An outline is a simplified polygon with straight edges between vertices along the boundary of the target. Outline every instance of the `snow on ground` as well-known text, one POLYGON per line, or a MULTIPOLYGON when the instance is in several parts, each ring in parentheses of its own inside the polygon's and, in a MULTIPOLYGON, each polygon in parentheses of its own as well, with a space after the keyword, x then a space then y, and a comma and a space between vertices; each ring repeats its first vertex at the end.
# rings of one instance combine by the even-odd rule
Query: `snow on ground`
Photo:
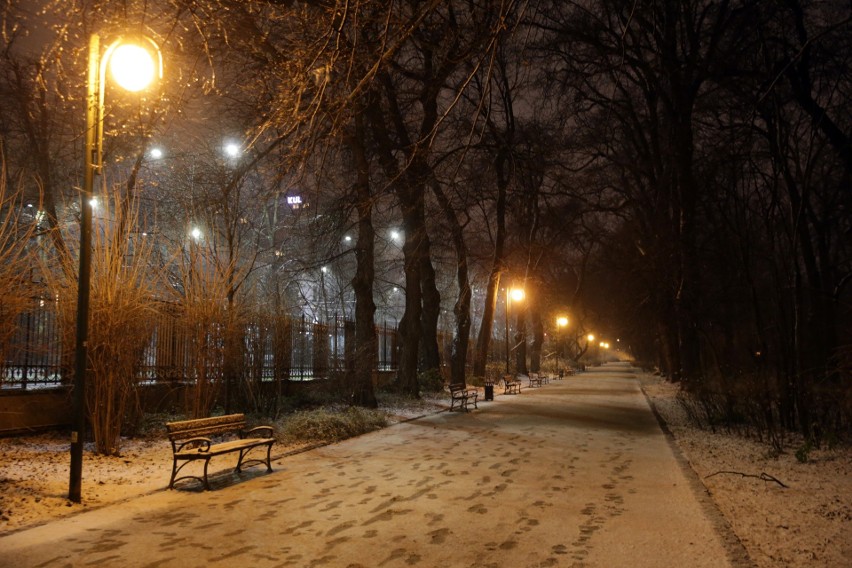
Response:
POLYGON ((678 446, 739 538, 758 567, 852 567, 852 448, 847 446, 832 450, 812 450, 806 463, 800 463, 795 454, 802 442, 788 441, 783 452, 778 453, 765 444, 728 433, 699 430, 691 426, 682 405, 676 399, 677 387, 652 375, 643 375, 643 388, 672 433, 678 446), (783 487, 772 478, 787 486, 783 487))
MULTIPOLYGON (((82 477, 82 504, 76 504, 68 500, 70 477, 70 442, 68 433, 52 432, 16 437, 0 438, 0 537, 10 532, 48 522, 53 519, 70 515, 93 508, 130 499, 164 489, 168 486, 172 463, 172 450, 163 430, 163 437, 139 439, 122 439, 121 457, 110 457, 94 454, 92 444, 85 444, 82 477)), ((390 424, 439 411, 447 407, 441 399, 424 396, 421 401, 401 407, 395 399, 396 406, 382 406, 390 424)), ((307 447, 311 444, 287 445, 278 442, 273 449, 272 458, 307 447)), ((217 471, 215 463, 211 467, 211 472, 217 471)))
MULTIPOLYGON (((759 568, 798 566, 843 567, 852 565, 852 450, 847 446, 838 449, 811 451, 807 463, 800 463, 795 456, 796 445, 792 443, 780 454, 755 441, 727 433, 699 430, 690 425, 676 397, 677 388, 652 375, 642 375, 643 388, 672 433, 681 451, 759 568), (784 488, 771 477, 788 486, 784 488)), ((170 474, 171 448, 165 439, 124 440, 121 457, 99 457, 86 449, 83 467, 83 505, 68 502, 69 466, 67 434, 45 433, 36 435, 0 439, 0 535, 107 504, 119 502, 166 488, 170 474)), ((441 404, 421 405, 411 409, 392 408, 390 423, 443 408, 441 404)), ((279 455, 299 448, 277 445, 274 453, 279 455)))

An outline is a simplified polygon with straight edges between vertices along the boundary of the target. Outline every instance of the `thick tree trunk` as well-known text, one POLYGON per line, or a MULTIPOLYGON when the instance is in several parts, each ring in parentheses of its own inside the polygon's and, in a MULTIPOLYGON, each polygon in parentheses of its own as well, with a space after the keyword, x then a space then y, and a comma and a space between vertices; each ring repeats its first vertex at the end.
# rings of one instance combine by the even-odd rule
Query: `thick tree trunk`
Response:
POLYGON ((419 343, 420 345, 422 308, 421 273, 425 228, 424 202, 422 193, 416 187, 401 187, 398 192, 403 212, 403 229, 405 233, 403 248, 405 279, 405 310, 399 326, 401 344, 398 374, 398 386, 401 392, 411 396, 419 396, 419 387, 417 374, 419 343))
POLYGON ((376 309, 373 298, 375 233, 372 221, 372 199, 369 181, 369 164, 363 147, 364 131, 362 117, 355 118, 355 131, 349 142, 352 153, 356 175, 355 191, 358 220, 358 234, 355 247, 356 271, 351 282, 355 296, 355 347, 353 351, 353 362, 349 382, 352 392, 352 404, 373 408, 378 406, 372 380, 372 371, 376 368, 377 342, 374 318, 376 309))
POLYGON ((433 182, 431 186, 451 231, 453 243, 457 258, 456 275, 459 294, 454 306, 454 313, 456 326, 453 334, 450 368, 450 384, 465 384, 465 371, 471 324, 471 290, 469 282, 467 252, 463 228, 449 200, 444 193, 438 183, 433 182))
POLYGON ((541 358, 544 341, 544 327, 542 321, 541 314, 537 306, 533 306, 530 311, 533 340, 530 346, 530 372, 541 372, 541 358))
POLYGON ((501 276, 501 269, 495 254, 495 258, 492 267, 487 286, 483 309, 483 314, 478 335, 474 354, 473 369, 474 376, 483 377, 486 375, 486 368, 492 333, 501 276))
POLYGON ((502 273, 505 268, 505 248, 506 232, 505 223, 507 200, 507 190, 510 176, 505 170, 506 156, 501 152, 495 162, 495 166, 497 178, 496 223, 496 229, 493 259, 486 292, 483 315, 477 340, 476 349, 474 356, 473 372, 474 376, 482 377, 486 376, 486 364, 490 345, 497 302, 497 297, 502 273))
POLYGON ((420 262, 421 269, 422 313, 421 318, 420 361, 419 370, 423 372, 432 370, 439 371, 441 364, 441 360, 438 342, 437 328, 440 316, 441 298, 436 285, 435 271, 431 261, 431 245, 428 235, 424 234, 423 253, 420 262))
MULTIPOLYGON (((376 140, 379 160, 388 179, 393 180, 392 187, 399 200, 402 216, 402 228, 404 232, 403 259, 405 278, 405 307, 403 316, 399 324, 399 337, 400 341, 399 362, 396 385, 400 392, 415 397, 419 396, 419 387, 417 375, 422 321, 422 269, 425 252, 425 203, 422 189, 429 170, 424 157, 417 154, 412 155, 407 166, 401 170, 395 155, 397 146, 391 138, 378 98, 374 98, 366 108, 372 133, 376 140)), ((396 111, 395 118, 399 118, 395 99, 396 93, 389 78, 384 77, 386 91, 391 108, 396 111)), ((396 123, 396 133, 403 141, 406 148, 412 146, 403 125, 396 123)))

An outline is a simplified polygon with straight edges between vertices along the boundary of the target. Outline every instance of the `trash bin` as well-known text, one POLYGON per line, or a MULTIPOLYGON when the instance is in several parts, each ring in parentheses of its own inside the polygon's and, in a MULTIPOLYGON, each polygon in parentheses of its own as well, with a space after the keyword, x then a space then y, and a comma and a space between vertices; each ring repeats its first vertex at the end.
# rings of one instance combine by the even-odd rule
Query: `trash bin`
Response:
POLYGON ((491 383, 486 383, 484 386, 484 401, 494 401, 494 385, 491 383))

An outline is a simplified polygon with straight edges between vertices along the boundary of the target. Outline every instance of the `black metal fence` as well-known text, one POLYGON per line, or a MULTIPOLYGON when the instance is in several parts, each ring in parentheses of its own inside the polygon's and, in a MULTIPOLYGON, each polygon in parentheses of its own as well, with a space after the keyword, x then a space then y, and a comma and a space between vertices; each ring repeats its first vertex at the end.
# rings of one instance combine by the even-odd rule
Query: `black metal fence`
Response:
MULTIPOLYGON (((247 379, 257 381, 291 380, 302 381, 328 377, 332 373, 345 370, 347 358, 347 345, 351 350, 354 340, 354 323, 337 317, 328 322, 311 321, 304 316, 269 316, 239 327, 238 334, 242 360, 241 372, 247 379)), ((55 303, 44 299, 35 299, 31 309, 19 315, 18 325, 8 347, 5 358, 0 365, 0 388, 28 390, 58 387, 70 381, 71 346, 64 346, 55 303)), ((192 380, 198 373, 200 365, 223 372, 225 343, 224 330, 216 326, 203 330, 201 337, 205 345, 203 357, 199 357, 199 332, 181 324, 179 316, 166 306, 157 314, 152 336, 144 352, 139 379, 149 383, 192 380)), ((385 323, 376 327, 378 341, 376 358, 378 371, 392 371, 398 367, 398 334, 396 328, 385 323)))
POLYGON ((24 389, 58 386, 63 383, 63 368, 68 368, 67 364, 63 365, 63 358, 58 317, 53 302, 37 297, 30 309, 19 315, 17 328, 10 341, 5 359, 0 368, 0 387, 24 389))

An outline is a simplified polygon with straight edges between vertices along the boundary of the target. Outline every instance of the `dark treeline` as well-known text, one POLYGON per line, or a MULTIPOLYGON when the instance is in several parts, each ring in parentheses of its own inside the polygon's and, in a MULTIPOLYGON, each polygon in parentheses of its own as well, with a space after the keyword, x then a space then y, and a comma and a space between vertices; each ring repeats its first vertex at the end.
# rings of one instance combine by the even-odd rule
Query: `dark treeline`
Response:
MULTIPOLYGON (((132 249, 147 295, 173 300, 201 325, 225 326, 225 376, 239 376, 240 324, 264 314, 309 313, 320 322, 338 314, 355 322, 354 349, 346 370, 346 394, 355 404, 374 406, 375 320, 398 320, 401 347, 396 388, 415 397, 425 381, 440 374, 453 383, 503 371, 503 362, 487 356, 505 331, 516 371, 538 371, 557 355, 574 361, 590 353, 589 332, 609 339, 644 365, 655 367, 702 401, 709 420, 746 421, 766 431, 797 430, 815 440, 848 432, 852 407, 850 328, 850 171, 851 8, 848 2, 683 0, 579 2, 518 0, 376 1, 170 0, 115 3, 42 0, 38 9, 5 3, 0 61, 0 125, 6 190, 9 211, 36 202, 38 213, 14 217, 35 226, 39 273, 71 303, 81 170, 86 37, 144 32, 160 45, 166 70, 162 85, 138 99, 109 90, 102 192, 116 203, 110 239, 135 243, 143 233, 154 241, 132 249), (438 329, 453 329, 451 352, 441 354, 438 329), (511 303, 508 289, 522 286, 525 300, 511 303), (562 331, 554 321, 563 314, 571 323, 562 331), (229 140, 234 154, 221 154, 229 140)), ((21 252, 4 244, 5 272, 20 274, 21 252)), ((114 301, 108 286, 95 286, 93 303, 114 301)))
POLYGON ((600 191, 616 195, 618 223, 608 235, 595 270, 604 290, 640 357, 658 362, 660 369, 692 390, 714 393, 728 420, 745 411, 769 429, 782 425, 816 437, 849 426, 849 307, 850 199, 849 46, 850 6, 840 2, 742 2, 603 2, 590 9, 586 3, 561 4, 541 17, 548 31, 542 45, 546 62, 560 61, 551 71, 549 86, 563 99, 571 125, 572 146, 582 155, 600 191))

